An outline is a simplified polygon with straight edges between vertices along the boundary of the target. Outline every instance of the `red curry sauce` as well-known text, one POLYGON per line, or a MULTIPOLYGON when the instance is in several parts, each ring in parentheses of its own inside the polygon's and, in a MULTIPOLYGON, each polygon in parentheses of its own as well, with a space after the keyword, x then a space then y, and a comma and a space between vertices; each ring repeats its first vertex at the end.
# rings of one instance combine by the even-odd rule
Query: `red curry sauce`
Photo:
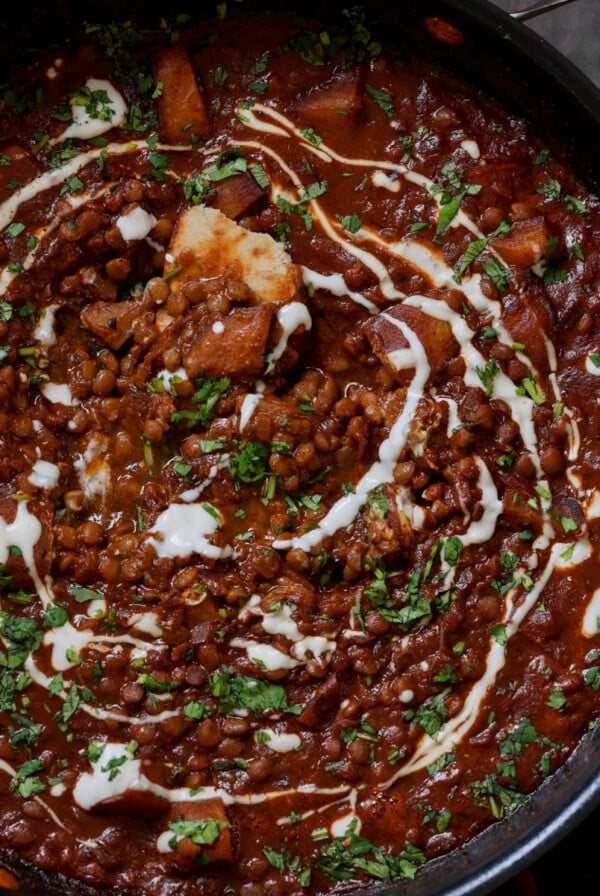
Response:
POLYGON ((0 491, 1 632, 0 840, 4 854, 110 894, 323 894, 369 881, 412 878, 426 859, 453 849, 516 808, 562 763, 597 715, 600 684, 597 451, 600 342, 596 325, 599 203, 521 122, 425 61, 386 57, 357 13, 342 35, 282 17, 230 18, 140 38, 131 26, 93 28, 80 48, 44 59, 4 93, 0 123, 0 410, 2 458, 0 491))

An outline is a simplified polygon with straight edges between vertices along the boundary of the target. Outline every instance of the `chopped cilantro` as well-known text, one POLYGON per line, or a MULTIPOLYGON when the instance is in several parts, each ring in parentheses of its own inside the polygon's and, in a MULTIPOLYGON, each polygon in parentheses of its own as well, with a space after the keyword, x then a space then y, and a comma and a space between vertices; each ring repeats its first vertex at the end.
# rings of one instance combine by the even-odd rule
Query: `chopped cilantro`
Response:
POLYGON ((65 606, 56 604, 58 605, 51 605, 46 608, 43 619, 43 626, 47 628, 58 628, 63 626, 68 620, 68 613, 65 606))
POLYGON ((505 624, 500 623, 493 625, 490 631, 491 636, 502 646, 506 646, 508 642, 508 636, 505 624))
POLYGON ((356 871, 363 871, 367 876, 383 881, 394 881, 402 878, 413 879, 419 865, 425 861, 423 853, 409 842, 405 842, 403 851, 398 855, 387 852, 356 833, 357 820, 353 818, 344 835, 334 838, 321 846, 317 853, 316 862, 318 869, 335 882, 356 879, 356 871))
POLYGON ((367 92, 372 99, 376 102, 389 118, 393 118, 396 113, 396 107, 393 99, 391 95, 387 90, 379 89, 367 83, 366 88, 367 92))
POLYGON ((340 223, 341 227, 345 230, 353 234, 357 233, 362 226, 362 220, 355 214, 342 216, 337 214, 336 217, 340 223))
POLYGON ((234 479, 238 479, 245 483, 250 483, 258 481, 267 476, 270 472, 267 460, 269 456, 269 449, 260 442, 248 442, 243 447, 239 454, 231 458, 229 462, 229 469, 234 479))
POLYGON ((4 231, 4 235, 8 238, 15 238, 22 234, 25 229, 25 225, 20 222, 13 221, 10 225, 6 227, 4 231))
POLYGON ((482 780, 472 782, 471 788, 477 804, 488 809, 495 819, 500 819, 513 812, 528 799, 527 795, 521 794, 512 787, 508 788, 498 782, 497 775, 489 774, 482 780))
POLYGON ((216 414, 216 406, 219 400, 231 387, 231 380, 227 377, 216 379, 205 379, 202 375, 196 379, 196 385, 200 388, 191 399, 191 409, 174 412, 171 416, 171 422, 186 421, 188 428, 199 422, 202 426, 207 427, 216 414))
POLYGON ((268 88, 268 78, 253 80, 248 86, 248 89, 252 92, 259 95, 264 95, 268 88))
POLYGON ((71 595, 77 603, 84 603, 95 600, 104 600, 104 594, 86 587, 77 586, 73 586, 70 590, 71 595))
POLYGON ((84 107, 86 113, 89 118, 110 122, 115 112, 114 107, 111 105, 112 101, 104 89, 92 90, 86 86, 81 86, 69 94, 71 103, 76 106, 80 106, 84 107))
POLYGON ((412 725, 419 725, 431 738, 436 739, 442 727, 447 715, 447 710, 444 701, 450 692, 450 688, 446 688, 440 693, 428 699, 415 710, 408 710, 403 713, 404 718, 408 720, 412 725))
POLYGON ((236 676, 232 667, 224 666, 220 672, 213 673, 209 678, 208 682, 212 695, 219 699, 219 707, 222 712, 229 713, 235 709, 246 708, 258 715, 274 710, 281 710, 298 716, 303 709, 299 706, 289 706, 285 689, 280 685, 268 683, 257 678, 236 676))
POLYGON ((453 536, 445 542, 443 552, 443 557, 446 563, 451 566, 455 566, 463 550, 463 544, 461 540, 458 536, 453 536))
POLYGON ((585 202, 573 196, 569 195, 563 198, 563 202, 569 210, 578 214, 586 214, 588 210, 585 202))
POLYGON ((302 136, 310 143, 315 146, 319 146, 323 141, 321 137, 315 132, 313 128, 308 127, 302 130, 302 136))
POLYGON ((521 386, 517 391, 517 394, 527 394, 532 398, 536 405, 540 405, 545 403, 545 398, 538 388, 536 380, 533 374, 529 373, 522 381, 521 386))
POLYGON ((495 257, 490 257, 484 262, 482 268, 484 277, 492 281, 501 294, 508 289, 512 276, 509 270, 495 257))
POLYGON ((486 393, 488 397, 492 395, 493 391, 493 386, 495 378, 500 371, 500 368, 498 364, 494 359, 491 359, 486 362, 485 368, 476 368, 476 372, 484 387, 486 393))
POLYGON ((536 190, 538 191, 536 192, 550 200, 557 200, 560 198, 562 190, 561 184, 555 179, 551 179, 536 190))

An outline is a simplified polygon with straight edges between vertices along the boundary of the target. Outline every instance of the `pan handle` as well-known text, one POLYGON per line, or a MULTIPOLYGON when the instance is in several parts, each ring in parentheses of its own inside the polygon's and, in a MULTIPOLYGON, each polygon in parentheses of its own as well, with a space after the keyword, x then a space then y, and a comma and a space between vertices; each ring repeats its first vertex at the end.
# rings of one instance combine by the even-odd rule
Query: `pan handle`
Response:
POLYGON ((543 14, 576 1, 577 0, 539 0, 523 10, 510 13, 511 17, 517 20, 526 21, 543 14))

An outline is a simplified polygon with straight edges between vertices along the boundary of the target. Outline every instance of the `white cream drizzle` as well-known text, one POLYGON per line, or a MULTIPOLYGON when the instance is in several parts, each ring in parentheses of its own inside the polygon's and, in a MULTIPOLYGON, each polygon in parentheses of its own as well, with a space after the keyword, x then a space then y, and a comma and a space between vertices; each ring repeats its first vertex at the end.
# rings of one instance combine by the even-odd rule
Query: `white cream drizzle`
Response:
POLYGON ((34 583, 37 592, 41 599, 44 606, 51 602, 51 596, 48 584, 41 581, 36 567, 34 549, 42 534, 42 526, 38 518, 28 510, 27 501, 18 501, 15 518, 10 524, 0 517, 0 564, 5 564, 9 553, 9 547, 14 546, 20 550, 26 567, 34 583))
MULTIPOLYGON (((395 774, 385 782, 376 786, 382 790, 387 790, 399 779, 428 766, 445 753, 449 752, 457 746, 476 722, 483 702, 489 690, 493 685, 506 660, 506 649, 498 641, 491 639, 484 673, 471 689, 459 713, 443 724, 436 740, 424 735, 409 760, 401 766, 395 774)), ((514 601, 516 593, 515 588, 506 594, 505 609, 502 621, 508 641, 516 633, 526 616, 535 605, 560 559, 560 555, 569 547, 564 544, 555 544, 552 548, 547 564, 531 591, 525 594, 521 602, 515 608, 514 601)))
POLYGON ((248 658, 270 671, 290 670, 301 664, 292 658, 287 654, 268 644, 264 644, 250 639, 234 638, 230 642, 233 647, 245 650, 248 658))
POLYGON ((62 626, 49 629, 44 636, 44 644, 53 646, 51 661, 53 668, 57 671, 63 671, 78 664, 78 657, 85 648, 93 644, 123 644, 132 645, 138 648, 147 650, 150 646, 154 649, 162 649, 166 646, 155 641, 150 645, 146 642, 127 634, 115 635, 96 634, 92 629, 78 629, 71 622, 67 621, 62 626), (76 656, 70 660, 67 656, 67 650, 72 650, 76 656))
MULTIPOLYGON (((474 334, 463 317, 451 309, 444 301, 422 296, 409 296, 404 303, 419 308, 431 317, 450 323, 453 335, 460 347, 460 351, 466 366, 464 378, 466 386, 481 387, 482 383, 477 373, 477 369, 485 369, 486 360, 473 344, 474 334)), ((513 381, 499 369, 493 380, 493 397, 505 401, 510 408, 513 420, 518 424, 524 444, 532 456, 539 476, 541 476, 541 469, 537 449, 537 438, 533 421, 533 402, 529 397, 518 395, 513 381)))
MULTIPOLYGON (((244 111, 243 122, 249 127, 255 130, 279 136, 289 137, 290 132, 303 141, 307 150, 325 161, 335 160, 343 164, 353 167, 362 167, 379 169, 383 172, 388 171, 396 172, 410 182, 426 190, 430 197, 440 207, 441 201, 439 196, 431 194, 431 187, 435 186, 434 182, 423 175, 408 169, 405 165, 386 161, 347 157, 340 154, 324 143, 320 144, 318 149, 311 144, 297 127, 286 117, 272 108, 260 103, 256 103, 251 110, 244 111), (274 126, 259 118, 259 114, 278 122, 282 127, 274 126)), ((455 226, 462 225, 479 238, 483 238, 484 234, 460 208, 452 224, 455 226)))
POLYGON ((74 799, 80 807, 88 811, 102 803, 124 794, 129 791, 152 793, 168 802, 173 803, 219 799, 227 806, 236 805, 256 805, 275 799, 298 794, 315 795, 333 795, 349 793, 350 788, 344 785, 331 788, 319 788, 314 785, 301 785, 296 788, 260 793, 232 794, 222 788, 208 786, 196 791, 185 788, 166 788, 153 782, 144 774, 142 761, 131 756, 125 744, 107 743, 102 754, 97 762, 93 764, 91 773, 83 773, 79 778, 73 790, 74 799), (105 771, 110 760, 118 759, 126 759, 120 767, 120 773, 111 780, 109 771, 105 771))
POLYGON ((275 752, 283 754, 296 751, 302 747, 302 741, 299 735, 293 733, 279 732, 272 728, 264 728, 255 734, 255 741, 258 743, 264 743, 267 748, 275 752), (267 739, 262 739, 258 740, 257 735, 259 734, 266 735, 267 739))
POLYGON ((585 361, 585 370, 589 373, 600 377, 600 367, 593 361, 591 356, 593 355, 598 358, 600 357, 600 353, 595 352, 587 354, 585 361))
POLYGON ((208 504, 182 503, 174 503, 159 515, 152 528, 148 530, 147 543, 153 546, 159 557, 186 558, 196 554, 212 559, 223 559, 232 555, 231 546, 220 547, 211 543, 207 538, 217 531, 222 521, 222 516, 217 509, 208 504))
MULTIPOLYGON (((39 228, 32 234, 38 241, 21 262, 23 273, 32 267, 45 239, 60 226, 61 220, 57 218, 50 223, 39 228)), ((101 186, 92 191, 85 191, 81 193, 63 197, 63 201, 74 210, 88 203, 91 199, 99 197, 114 187, 113 182, 101 186)), ((13 281, 20 275, 6 267, 0 270, 0 296, 4 295, 13 281)), ((45 309, 42 309, 39 327, 42 335, 51 338, 51 334, 46 328, 43 320, 45 309)), ((59 306, 47 306, 52 309, 59 306)), ((50 347, 46 346, 42 343, 42 347, 50 347)), ((38 331, 37 327, 34 334, 38 331)))
POLYGON ((592 545, 588 537, 584 537, 566 548, 566 549, 556 562, 555 568, 561 570, 568 570, 576 567, 585 562, 592 557, 593 552, 592 545))
POLYGON ((187 373, 183 367, 180 367, 173 371, 170 371, 166 369, 162 369, 155 375, 154 379, 159 381, 164 391, 172 395, 176 395, 177 383, 187 381, 189 380, 187 373))
MULTIPOLYGON (((143 714, 138 717, 131 716, 124 713, 108 710, 86 703, 81 703, 79 709, 84 712, 92 718, 120 723, 131 726, 138 726, 150 724, 158 724, 163 721, 180 715, 181 710, 167 710, 158 714, 143 714)), ((45 690, 49 689, 52 679, 40 671, 30 655, 26 661, 24 667, 34 683, 45 690)), ((65 701, 68 695, 64 690, 56 696, 65 701)), ((146 655, 147 650, 143 650, 141 654, 146 655)), ((129 640, 123 637, 118 640, 129 640)), ((110 640, 109 638, 103 640, 110 640)))
MULTIPOLYGON (((62 821, 54 811, 48 806, 46 802, 36 795, 32 799, 39 805, 40 805, 56 825, 63 830, 67 831, 66 827, 62 821)), ((8 763, 0 759, 0 770, 14 778, 17 773, 16 769, 8 763)))
POLYGON ((393 193, 399 193, 401 190, 401 182, 400 178, 392 178, 383 171, 377 170, 371 176, 371 180, 374 186, 378 188, 383 188, 393 193))
MULTIPOLYGON (((354 811, 357 803, 358 791, 354 788, 348 790, 344 796, 340 798, 301 813, 300 820, 304 820, 317 814, 322 814, 341 804, 348 803, 354 811)), ((277 820, 277 825, 281 826, 294 823, 294 820, 291 816, 283 816, 277 820)), ((361 824, 359 818, 357 826, 361 824)), ((298 818, 294 819, 298 822, 298 818)))
POLYGON ((56 487, 60 478, 60 471, 58 466, 54 463, 39 459, 34 464, 28 479, 31 485, 43 489, 52 489, 56 487))
POLYGON ((255 393, 248 393, 244 398, 240 409, 238 429, 241 436, 254 414, 259 404, 264 397, 265 383, 259 380, 255 385, 255 393))
POLYGON ((591 520, 600 518, 600 491, 596 490, 593 490, 588 500, 585 512, 586 519, 591 520))
POLYGON ((80 401, 72 395, 70 387, 67 383, 59 383, 45 382, 39 389, 47 400, 54 404, 61 404, 70 407, 75 407, 80 405, 80 401))
MULTIPOLYGON (((395 288, 387 269, 381 261, 371 254, 360 248, 351 241, 343 237, 341 229, 332 225, 317 200, 311 200, 309 204, 313 215, 317 219, 327 236, 364 264, 370 270, 374 273, 380 284, 380 289, 385 298, 392 299, 404 298, 404 293, 395 288)), ((238 141, 238 145, 255 149, 273 158, 291 180, 299 194, 304 190, 300 179, 285 162, 282 157, 270 148, 253 141, 238 141)), ((278 195, 296 202, 298 197, 287 192, 282 188, 272 187, 272 198, 275 203, 278 195)))
POLYGON ((480 149, 478 144, 475 140, 469 139, 464 139, 460 145, 463 150, 473 159, 475 160, 479 159, 481 154, 480 149))
POLYGON ((77 174, 88 164, 97 160, 103 151, 111 155, 124 155, 147 147, 146 141, 134 141, 124 144, 109 144, 102 149, 92 149, 78 155, 59 168, 49 170, 33 178, 30 182, 14 191, 9 198, 0 205, 0 229, 4 229, 12 221, 20 206, 34 198, 40 193, 63 184, 71 177, 77 174))
POLYGON ((419 531, 423 529, 426 518, 425 510, 419 505, 415 503, 413 494, 410 489, 403 487, 398 490, 396 494, 396 503, 398 510, 404 514, 408 519, 413 530, 419 531))
POLYGON ((150 233, 156 224, 157 220, 154 215, 148 212, 143 208, 138 206, 117 219, 116 225, 125 241, 138 241, 146 238, 150 233))
POLYGON ((293 643, 290 650, 294 660, 277 649, 274 654, 271 649, 261 656, 261 650, 270 646, 254 641, 246 641, 242 639, 235 639, 232 644, 247 650, 250 657, 262 659, 265 663, 270 658, 273 663, 278 662, 282 664, 271 668, 292 668, 306 661, 310 653, 317 659, 334 651, 337 646, 336 642, 322 636, 303 635, 293 617, 293 608, 285 603, 275 610, 269 611, 262 610, 260 595, 253 595, 238 615, 241 622, 253 616, 260 617, 263 630, 270 635, 281 635, 293 643), (251 657, 251 650, 255 653, 251 657))
POLYGON ((587 638, 591 638, 600 634, 600 588, 595 590, 586 608, 581 629, 582 635, 587 638))
POLYGON ((276 317, 278 323, 282 330, 282 334, 277 344, 269 354, 267 360, 266 373, 272 373, 278 361, 283 355, 287 348, 290 336, 297 331, 300 327, 304 327, 305 332, 312 330, 312 319, 307 307, 301 302, 293 301, 278 309, 276 317))
POLYGON ((497 521, 502 511, 502 504, 492 477, 487 467, 480 457, 476 457, 475 461, 479 469, 478 485, 481 491, 480 505, 484 511, 478 520, 471 522, 465 533, 460 536, 464 547, 475 544, 480 544, 490 540, 495 530, 497 521))
POLYGON ((49 348, 56 343, 56 334, 55 330, 56 320, 56 314, 59 308, 59 305, 49 305, 41 310, 39 320, 33 332, 33 339, 37 342, 44 348, 49 348))
POLYGON ((346 495, 334 503, 324 518, 310 531, 301 536, 296 536, 290 539, 278 539, 273 542, 273 548, 284 550, 297 547, 308 552, 325 538, 333 535, 342 528, 349 526, 356 517, 370 492, 382 485, 393 481, 393 470, 406 444, 411 424, 419 402, 423 396, 425 385, 430 373, 430 367, 423 347, 416 334, 404 323, 384 313, 385 319, 400 330, 408 343, 414 359, 415 374, 407 391, 404 408, 390 431, 389 435, 379 448, 379 458, 363 476, 357 485, 354 492, 346 495))
POLYGON ((51 141, 51 145, 72 139, 88 140, 101 135, 115 127, 119 127, 125 123, 128 109, 123 97, 109 81, 103 79, 89 78, 84 85, 92 92, 102 91, 106 94, 109 102, 103 107, 103 111, 108 115, 108 120, 91 116, 86 110, 86 105, 76 105, 75 99, 71 99, 71 107, 73 122, 59 137, 51 141))
MULTIPOLYGON (((105 147, 90 149, 74 157, 61 167, 43 172, 28 183, 12 192, 10 197, 0 205, 0 230, 4 229, 11 222, 21 206, 41 193, 63 184, 70 178, 78 173, 89 164, 98 160, 102 152, 112 157, 148 150, 148 143, 144 140, 133 140, 126 143, 109 143, 105 147)), ((175 152, 191 152, 191 147, 184 145, 157 144, 156 150, 175 152)), ((70 206, 75 207, 89 200, 89 196, 67 196, 70 206)), ((213 150, 201 148, 195 151, 202 155, 208 155, 213 150)), ((103 185, 97 192, 101 193, 109 189, 111 185, 103 185)), ((52 228, 58 225, 53 223, 52 228)))
POLYGON ((87 500, 97 497, 103 500, 110 489, 111 479, 111 468, 108 459, 109 439, 100 433, 93 433, 88 441, 85 451, 74 459, 73 465, 78 474, 80 485, 87 500))
POLYGON ((378 309, 376 305, 366 298, 360 293, 352 291, 347 286, 342 274, 336 273, 329 275, 321 274, 305 266, 302 267, 304 285, 316 290, 321 289, 325 290, 338 297, 348 296, 356 303, 363 306, 372 313, 376 313, 378 309))
POLYGON ((163 634, 163 629, 159 623, 160 617, 157 612, 147 611, 149 612, 136 613, 131 616, 128 621, 129 626, 136 629, 141 632, 151 635, 155 639, 161 638, 163 634))

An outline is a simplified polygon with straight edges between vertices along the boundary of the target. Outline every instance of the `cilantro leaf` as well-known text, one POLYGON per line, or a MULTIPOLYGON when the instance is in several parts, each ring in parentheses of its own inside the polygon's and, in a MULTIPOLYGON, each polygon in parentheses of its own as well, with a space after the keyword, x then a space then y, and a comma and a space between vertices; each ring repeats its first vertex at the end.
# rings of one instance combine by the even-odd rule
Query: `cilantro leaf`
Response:
POLYGON ((213 673, 209 678, 208 682, 212 695, 219 699, 219 710, 228 713, 235 709, 246 708, 259 715, 272 710, 279 710, 289 712, 295 715, 299 715, 303 709, 299 706, 288 706, 286 690, 280 685, 270 683, 251 677, 236 676, 233 667, 223 666, 220 672, 213 673))
POLYGON ((389 118, 393 118, 396 113, 396 108, 395 103, 391 95, 387 90, 379 89, 367 83, 366 88, 368 94, 376 102, 389 118))

